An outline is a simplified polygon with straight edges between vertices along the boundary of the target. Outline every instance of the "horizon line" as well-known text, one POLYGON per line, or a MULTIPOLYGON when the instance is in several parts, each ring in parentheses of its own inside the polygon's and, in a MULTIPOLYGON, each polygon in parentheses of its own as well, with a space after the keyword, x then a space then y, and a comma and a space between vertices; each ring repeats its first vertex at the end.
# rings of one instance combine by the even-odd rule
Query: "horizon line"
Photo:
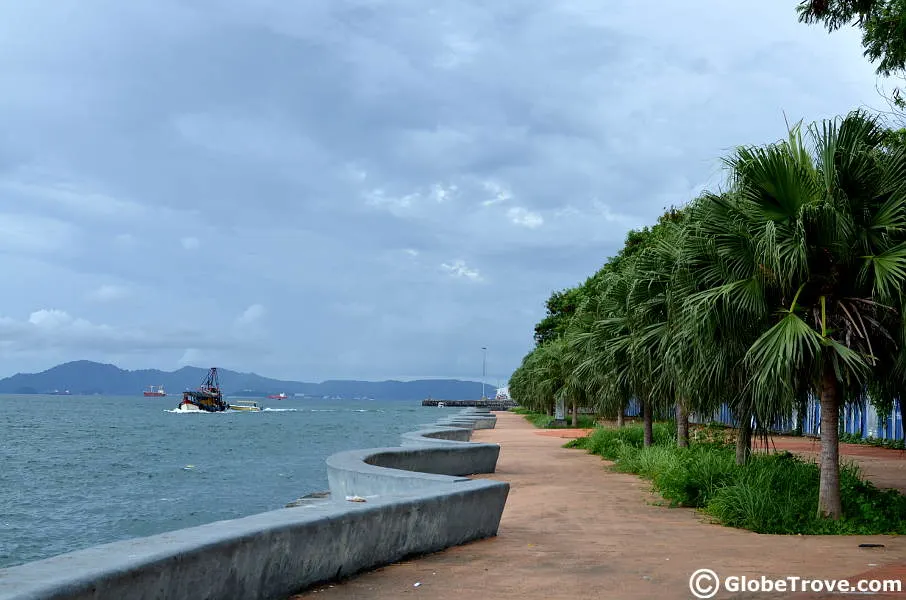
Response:
MULTIPOLYGON (((368 379, 336 377, 322 379, 318 381, 306 381, 299 379, 286 379, 265 375, 251 371, 242 371, 225 367, 215 367, 219 370, 231 371, 241 375, 249 375, 289 383, 304 383, 321 384, 331 381, 360 381, 370 383, 380 383, 394 381, 404 382, 440 380, 452 380, 479 384, 483 383, 482 378, 469 378, 465 379, 461 376, 445 375, 392 376, 381 379, 368 379)), ((7 379, 18 375, 29 376, 40 375, 55 368, 75 363, 89 363, 101 366, 109 366, 128 373, 134 373, 140 371, 158 371, 162 373, 174 374, 183 369, 190 369, 207 370, 213 367, 202 367, 194 365, 184 365, 172 370, 166 370, 154 367, 146 367, 134 369, 127 369, 110 362, 102 362, 86 359, 75 359, 55 364, 40 371, 28 372, 18 372, 7 375, 0 375, 0 380, 7 379)), ((490 386, 497 385, 493 381, 508 383, 509 377, 504 378, 492 376, 484 377, 484 384, 490 386)))

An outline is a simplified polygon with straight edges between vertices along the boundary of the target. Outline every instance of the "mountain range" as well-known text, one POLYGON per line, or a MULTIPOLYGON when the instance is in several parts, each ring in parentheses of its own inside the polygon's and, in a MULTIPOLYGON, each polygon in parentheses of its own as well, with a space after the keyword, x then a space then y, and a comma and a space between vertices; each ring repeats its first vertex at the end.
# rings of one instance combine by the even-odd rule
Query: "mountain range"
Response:
MULTIPOLYGON (((114 365, 82 360, 65 363, 39 373, 27 374, 20 373, 0 380, 0 394, 43 394, 67 391, 72 394, 139 395, 150 385, 162 385, 170 395, 179 395, 183 390, 198 388, 209 370, 196 367, 186 367, 170 372, 151 369, 130 371, 121 369, 114 365)), ((403 381, 390 380, 384 381, 330 380, 318 383, 277 380, 250 373, 242 373, 218 368, 221 386, 227 396, 259 397, 282 392, 290 396, 297 394, 308 396, 348 399, 364 397, 380 400, 419 400, 429 397, 442 400, 477 399, 481 394, 481 382, 446 379, 403 381)), ((495 387, 487 385, 486 392, 492 394, 495 387)))

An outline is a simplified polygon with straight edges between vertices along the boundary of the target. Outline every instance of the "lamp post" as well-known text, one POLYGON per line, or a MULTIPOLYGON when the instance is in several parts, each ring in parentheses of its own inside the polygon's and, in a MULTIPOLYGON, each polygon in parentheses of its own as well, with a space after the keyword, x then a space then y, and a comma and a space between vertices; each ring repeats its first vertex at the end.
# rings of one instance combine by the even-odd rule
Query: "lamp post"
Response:
POLYGON ((487 348, 482 346, 483 355, 482 374, 482 393, 481 400, 485 400, 485 388, 486 366, 486 358, 487 348))

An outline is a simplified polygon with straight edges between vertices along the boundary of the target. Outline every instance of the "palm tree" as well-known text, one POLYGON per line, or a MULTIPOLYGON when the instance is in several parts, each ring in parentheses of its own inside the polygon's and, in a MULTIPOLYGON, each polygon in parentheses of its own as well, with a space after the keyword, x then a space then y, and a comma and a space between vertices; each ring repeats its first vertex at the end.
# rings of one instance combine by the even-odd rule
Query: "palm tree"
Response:
POLYGON ((638 361, 639 379, 643 378, 651 400, 659 409, 665 410, 673 404, 675 412, 677 444, 682 447, 688 445, 688 417, 689 401, 684 399, 681 382, 686 379, 691 364, 688 360, 694 346, 688 344, 689 338, 680 335, 682 305, 691 289, 681 271, 683 226, 682 212, 673 210, 661 217, 645 247, 639 254, 635 264, 634 277, 629 300, 636 332, 633 351, 638 361))
POLYGON ((563 375, 562 385, 557 394, 557 398, 569 411, 571 415, 571 427, 578 427, 578 408, 587 406, 589 383, 577 373, 576 369, 582 359, 582 354, 576 351, 576 347, 572 340, 576 333, 573 325, 566 335, 558 349, 560 363, 563 375))
POLYGON ((607 273, 598 282, 596 305, 596 318, 585 331, 575 332, 570 341, 574 350, 582 356, 574 370, 576 377, 586 382, 597 404, 597 411, 605 414, 617 411, 618 425, 624 408, 634 396, 634 380, 632 376, 631 343, 628 314, 628 304, 631 276, 626 267, 607 273))
POLYGON ((567 340, 560 338, 548 341, 538 346, 527 355, 520 366, 511 377, 510 386, 514 397, 519 399, 521 405, 531 410, 550 413, 556 402, 561 405, 564 398, 563 391, 567 373, 564 357, 567 340))
POLYGON ((682 257, 674 282, 686 288, 677 336, 683 351, 685 377, 680 380, 683 397, 691 399, 690 407, 701 414, 710 414, 724 403, 732 409, 737 425, 736 463, 746 464, 750 453, 753 432, 752 421, 768 423, 789 411, 779 398, 756 405, 753 399, 753 387, 748 384, 751 378, 749 366, 745 362, 746 353, 758 337, 770 326, 771 306, 762 283, 753 230, 755 226, 738 208, 739 196, 729 194, 705 194, 687 207, 687 221, 682 242, 682 257))
POLYGON ((750 235, 714 240, 715 252, 725 254, 725 263, 737 269, 709 293, 712 298, 723 294, 728 308, 771 315, 770 327, 761 333, 746 352, 752 412, 763 417, 775 413, 779 402, 789 407, 809 384, 821 401, 821 437, 819 514, 837 519, 841 514, 838 443, 839 410, 844 402, 863 399, 872 375, 884 380, 872 387, 875 394, 889 394, 894 387, 895 365, 902 357, 904 295, 901 290, 906 280, 906 155, 902 150, 883 149, 884 131, 876 119, 858 111, 839 119, 810 126, 811 149, 803 142, 800 126, 793 127, 787 140, 763 147, 741 148, 727 161, 734 174, 731 198, 711 197, 716 213, 724 213, 722 226, 746 228, 750 235))

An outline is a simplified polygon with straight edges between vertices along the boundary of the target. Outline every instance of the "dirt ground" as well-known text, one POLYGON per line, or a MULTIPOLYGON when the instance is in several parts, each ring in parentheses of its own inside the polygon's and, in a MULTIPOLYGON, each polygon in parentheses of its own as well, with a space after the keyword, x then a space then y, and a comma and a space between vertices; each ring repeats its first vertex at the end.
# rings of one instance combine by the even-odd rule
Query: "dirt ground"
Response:
MULTIPOLYGON (((895 488, 906 494, 906 451, 889 449, 855 444, 840 444, 840 453, 843 461, 854 461, 862 471, 864 476, 881 488, 895 488)), ((816 438, 786 437, 773 437, 768 440, 768 449, 787 450, 812 458, 816 461, 820 450, 820 441, 816 438)))
MULTIPOLYGON (((834 579, 888 577, 906 579, 906 540, 890 536, 768 536, 714 525, 694 510, 663 507, 646 482, 636 477, 611 471, 607 462, 581 451, 560 448, 566 438, 585 434, 583 430, 536 430, 519 415, 498 412, 497 429, 476 432, 474 440, 501 444, 497 473, 486 477, 508 481, 511 487, 498 536, 366 573, 335 585, 318 587, 293 599, 389 599, 422 597, 439 600, 486 599, 650 599, 665 600, 690 598, 689 577, 696 569, 710 568, 722 577, 729 575, 834 579), (884 544, 878 548, 859 548, 862 543, 884 544)), ((841 451, 852 452, 869 476, 881 476, 880 484, 904 488, 904 452, 845 445, 841 451)), ((763 600, 782 598, 842 598, 815 594, 743 594, 720 591, 714 598, 757 598, 763 600)), ((809 453, 815 450, 807 440, 776 438, 776 447, 809 453)), ((906 597, 878 594, 874 598, 906 597)))

